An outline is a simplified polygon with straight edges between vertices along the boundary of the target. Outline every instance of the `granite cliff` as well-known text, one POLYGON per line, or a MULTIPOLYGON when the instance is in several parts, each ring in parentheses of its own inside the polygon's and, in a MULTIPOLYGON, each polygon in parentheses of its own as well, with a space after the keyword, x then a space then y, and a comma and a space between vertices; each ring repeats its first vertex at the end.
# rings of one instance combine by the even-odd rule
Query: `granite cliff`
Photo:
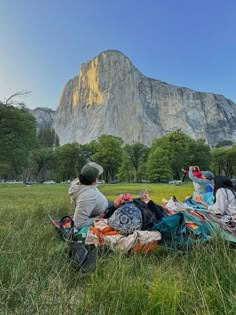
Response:
POLYGON ((55 114, 55 111, 48 108, 40 107, 38 107, 32 110, 29 109, 30 113, 36 118, 37 124, 37 128, 50 127, 54 126, 53 125, 54 118, 55 114))
POLYGON ((53 125, 60 139, 60 144, 76 141, 82 144, 89 142, 102 134, 109 134, 120 137, 127 143, 139 142, 150 145, 153 139, 180 128, 194 139, 204 138, 211 146, 224 139, 236 141, 236 104, 222 95, 195 91, 188 88, 175 86, 164 82, 146 77, 138 70, 124 54, 115 50, 108 50, 100 54, 91 60, 81 65, 79 75, 68 81, 63 90, 60 98, 53 125))

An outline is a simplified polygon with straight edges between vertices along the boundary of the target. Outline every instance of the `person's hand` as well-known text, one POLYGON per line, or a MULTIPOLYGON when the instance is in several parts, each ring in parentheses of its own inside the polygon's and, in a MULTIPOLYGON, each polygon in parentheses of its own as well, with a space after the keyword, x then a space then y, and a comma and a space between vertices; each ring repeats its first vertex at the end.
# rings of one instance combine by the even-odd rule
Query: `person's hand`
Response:
POLYGON ((96 217, 93 219, 94 223, 104 220, 103 218, 96 217))
POLYGON ((116 198, 113 202, 113 204, 115 208, 119 208, 121 204, 122 193, 121 195, 120 193, 120 195, 116 197, 116 198))
POLYGON ((205 202, 202 200, 202 196, 200 195, 196 195, 194 198, 195 201, 202 204, 203 205, 208 209, 208 207, 209 205, 205 202))
POLYGON ((202 203, 202 196, 200 195, 196 195, 194 198, 195 201, 199 203, 202 203))

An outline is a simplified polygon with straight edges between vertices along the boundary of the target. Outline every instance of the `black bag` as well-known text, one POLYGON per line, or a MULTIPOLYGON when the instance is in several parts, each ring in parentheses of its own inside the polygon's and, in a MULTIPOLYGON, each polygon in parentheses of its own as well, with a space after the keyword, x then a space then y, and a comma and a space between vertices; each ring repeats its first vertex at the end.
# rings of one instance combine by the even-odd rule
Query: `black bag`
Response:
POLYGON ((72 266, 77 270, 78 270, 84 273, 88 272, 92 272, 95 271, 96 267, 96 249, 93 245, 87 246, 80 242, 70 242, 69 245, 69 258, 70 256, 72 266))
POLYGON ((142 229, 145 230, 149 230, 153 228, 154 226, 154 224, 158 223, 164 215, 163 212, 163 208, 157 204, 156 204, 152 202, 152 204, 150 207, 146 204, 139 198, 135 198, 134 200, 133 198, 133 203, 140 209, 142 213, 143 221, 142 229))

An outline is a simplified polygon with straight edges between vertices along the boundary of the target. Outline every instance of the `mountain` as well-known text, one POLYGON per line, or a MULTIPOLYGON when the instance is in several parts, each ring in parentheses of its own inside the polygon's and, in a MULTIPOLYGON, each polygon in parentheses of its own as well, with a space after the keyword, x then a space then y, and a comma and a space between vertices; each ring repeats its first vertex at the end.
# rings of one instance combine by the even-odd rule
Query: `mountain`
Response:
POLYGON ((68 81, 62 92, 56 112, 53 126, 60 139, 61 144, 77 141, 82 144, 89 142, 102 134, 109 134, 121 137, 125 143, 133 143, 138 141, 149 146, 153 139, 180 128, 194 139, 204 138, 210 146, 224 140, 236 141, 236 104, 222 95, 195 91, 189 88, 176 86, 157 80, 146 77, 138 70, 124 54, 115 50, 109 50, 101 53, 91 60, 82 64, 80 68, 79 75, 68 81))
POLYGON ((39 107, 32 110, 28 109, 32 115, 36 118, 37 123, 37 127, 39 128, 46 127, 52 127, 53 125, 54 118, 55 114, 55 111, 48 108, 40 107, 39 107))

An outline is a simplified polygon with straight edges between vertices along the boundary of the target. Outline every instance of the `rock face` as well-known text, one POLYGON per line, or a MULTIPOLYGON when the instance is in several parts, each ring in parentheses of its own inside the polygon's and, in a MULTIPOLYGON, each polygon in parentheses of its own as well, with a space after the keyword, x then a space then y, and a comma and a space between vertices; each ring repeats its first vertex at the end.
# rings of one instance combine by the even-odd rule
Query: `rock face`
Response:
POLYGON ((35 117, 37 122, 37 126, 38 128, 47 127, 53 127, 53 122, 55 114, 55 111, 52 110, 48 108, 38 107, 33 110, 29 110, 31 114, 35 117))
POLYGON ((222 140, 236 141, 236 104, 221 95, 195 91, 188 88, 174 86, 161 81, 145 77, 138 69, 134 67, 128 58, 119 51, 110 50, 101 53, 93 59, 82 64, 78 76, 73 78, 65 85, 60 98, 54 121, 54 128, 60 139, 61 144, 76 141, 83 144, 95 139, 102 134, 109 134, 121 137, 125 143, 140 142, 149 146, 153 139, 180 128, 194 139, 203 138, 212 146, 222 140))

